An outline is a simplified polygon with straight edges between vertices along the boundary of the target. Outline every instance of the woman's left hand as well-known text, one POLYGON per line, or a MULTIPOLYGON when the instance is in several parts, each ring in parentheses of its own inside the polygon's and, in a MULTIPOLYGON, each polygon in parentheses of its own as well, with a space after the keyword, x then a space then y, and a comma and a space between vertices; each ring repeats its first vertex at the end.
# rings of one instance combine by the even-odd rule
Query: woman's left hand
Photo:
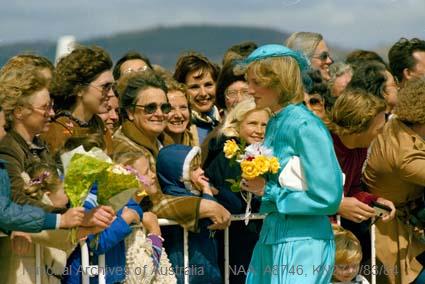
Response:
POLYGON ((266 181, 263 177, 256 177, 256 178, 248 180, 246 179, 242 179, 241 182, 241 189, 252 193, 259 196, 263 196, 264 194, 264 192, 266 181))
POLYGON ((387 222, 393 219, 394 219, 396 213, 396 209, 392 201, 385 199, 381 197, 380 196, 377 200, 377 202, 387 206, 391 208, 391 210, 390 214, 386 214, 382 216, 382 220, 383 222, 387 222))
POLYGON ((12 242, 12 250, 16 255, 20 256, 24 256, 29 254, 31 250, 31 245, 32 241, 31 237, 28 233, 16 231, 13 231, 10 237, 12 242))

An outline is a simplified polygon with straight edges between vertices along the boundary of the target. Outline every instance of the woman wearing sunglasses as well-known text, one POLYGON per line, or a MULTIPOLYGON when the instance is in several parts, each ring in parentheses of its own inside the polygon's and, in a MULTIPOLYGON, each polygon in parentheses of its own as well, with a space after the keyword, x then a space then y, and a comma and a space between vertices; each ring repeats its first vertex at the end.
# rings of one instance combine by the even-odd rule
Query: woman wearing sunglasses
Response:
POLYGON ((329 50, 325 41, 322 35, 318 33, 308 32, 294 32, 286 41, 286 46, 294 50, 303 52, 304 54, 309 60, 312 68, 320 70, 323 79, 327 81, 330 80, 329 66, 334 62, 330 55, 329 50))
MULTIPOLYGON (((159 150, 164 146, 175 142, 163 131, 167 126, 168 118, 171 108, 166 95, 168 90, 163 80, 152 71, 147 70, 143 72, 133 72, 123 75, 118 82, 117 90, 120 96, 120 106, 123 117, 123 125, 113 134, 114 155, 127 152, 143 152, 148 157, 152 171, 156 173, 156 160, 159 150)), ((174 220, 192 231, 197 231, 198 218, 211 218, 214 223, 212 229, 222 229, 227 227, 231 214, 223 207, 214 201, 192 196, 172 196, 163 194, 156 183, 158 190, 149 196, 153 204, 151 211, 161 218, 166 218, 174 220)), ((144 205, 150 206, 149 201, 143 200, 144 205)))
POLYGON ((112 144, 111 133, 105 126, 102 120, 97 114, 106 111, 107 104, 107 100, 113 96, 113 88, 114 81, 111 70, 112 66, 112 61, 108 54, 102 49, 98 47, 81 47, 76 49, 68 55, 60 60, 56 68, 51 84, 51 91, 55 104, 55 110, 57 114, 48 132, 43 135, 44 140, 48 143, 53 154, 57 152, 63 145, 67 138, 92 133, 98 133, 103 135, 108 153, 112 153, 112 144))
POLYGON ((135 145, 134 149, 138 151, 147 152, 153 161, 156 157, 160 149, 163 145, 167 145, 173 143, 172 139, 164 133, 168 120, 168 115, 171 111, 171 107, 166 96, 167 88, 164 81, 151 71, 146 71, 142 72, 131 72, 121 77, 117 89, 120 95, 120 105, 123 122, 121 127, 114 135, 113 139, 114 149, 114 153, 126 152, 129 145, 135 145))

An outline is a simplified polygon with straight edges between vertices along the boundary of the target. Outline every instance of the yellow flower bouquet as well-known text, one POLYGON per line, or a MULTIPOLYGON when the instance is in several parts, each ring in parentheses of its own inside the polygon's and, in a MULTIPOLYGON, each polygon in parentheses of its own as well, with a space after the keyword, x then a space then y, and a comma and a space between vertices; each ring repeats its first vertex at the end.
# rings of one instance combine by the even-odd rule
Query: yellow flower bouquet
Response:
POLYGON ((244 144, 239 144, 234 140, 232 139, 225 142, 223 149, 226 158, 239 164, 242 172, 241 177, 236 180, 230 179, 226 180, 232 184, 231 189, 234 192, 240 192, 240 182, 242 178, 249 180, 269 173, 276 174, 280 167, 278 159, 272 155, 272 150, 259 143, 252 144, 246 147, 244 144))
POLYGON ((241 170, 241 176, 235 180, 231 179, 225 180, 231 183, 231 190, 234 192, 240 192, 247 205, 246 207, 244 221, 247 226, 251 212, 251 207, 252 193, 241 191, 240 185, 242 178, 248 180, 268 174, 277 174, 280 167, 278 159, 272 155, 272 150, 259 143, 252 144, 246 147, 244 143, 238 145, 235 140, 231 139, 226 141, 224 145, 223 150, 225 157, 231 161, 231 163, 238 163, 241 170))

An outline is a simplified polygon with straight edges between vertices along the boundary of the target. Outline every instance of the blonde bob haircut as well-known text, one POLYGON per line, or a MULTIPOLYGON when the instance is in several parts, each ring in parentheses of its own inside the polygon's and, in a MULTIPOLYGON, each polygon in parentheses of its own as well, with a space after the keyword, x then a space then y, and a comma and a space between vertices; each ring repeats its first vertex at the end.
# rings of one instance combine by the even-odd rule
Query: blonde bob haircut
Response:
POLYGON ((425 78, 418 78, 420 79, 409 80, 406 84, 399 92, 398 97, 398 101, 396 106, 394 112, 397 116, 399 120, 409 124, 425 124, 425 78))
POLYGON ((257 109, 254 100, 250 99, 247 99, 240 102, 233 108, 231 110, 227 115, 220 131, 219 132, 223 135, 227 137, 239 137, 239 132, 241 123, 247 116, 249 114, 255 111, 263 111, 267 113, 270 118, 271 114, 271 110, 268 108, 261 109, 257 109))
POLYGON ((333 225, 333 230, 336 248, 335 263, 337 265, 349 263, 360 263, 362 259, 362 250, 360 242, 352 232, 338 225, 333 225))
POLYGON ((48 87, 49 82, 42 74, 39 68, 30 65, 26 65, 16 69, 10 70, 6 73, 1 74, 0 79, 0 103, 5 114, 6 122, 6 130, 11 130, 13 123, 13 113, 16 108, 28 104, 31 97, 36 92, 48 87))
POLYGON ((367 92, 367 91, 360 89, 351 89, 343 92, 343 94, 337 98, 333 107, 329 114, 330 121, 328 124, 328 128, 337 135, 346 135, 364 132, 369 128, 374 118, 380 113, 386 110, 386 105, 384 100, 367 92))
POLYGON ((289 56, 284 56, 282 57, 272 57, 252 62, 248 67, 247 73, 251 72, 254 76, 256 81, 260 86, 272 89, 280 94, 279 103, 281 106, 285 106, 291 103, 302 103, 304 98, 302 79, 299 66, 296 60, 289 56))

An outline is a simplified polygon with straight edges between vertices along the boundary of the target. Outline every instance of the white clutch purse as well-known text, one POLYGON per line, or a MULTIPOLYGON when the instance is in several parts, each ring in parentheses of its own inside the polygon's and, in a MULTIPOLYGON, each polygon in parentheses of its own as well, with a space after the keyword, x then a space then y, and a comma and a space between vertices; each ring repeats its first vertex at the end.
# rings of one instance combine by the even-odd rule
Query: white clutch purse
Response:
POLYGON ((307 185, 304 174, 303 170, 301 167, 300 158, 297 156, 292 156, 288 162, 279 175, 278 179, 281 187, 286 187, 291 190, 298 191, 307 191, 307 185))
MULTIPOLYGON (((301 166, 300 159, 298 156, 292 156, 288 162, 279 175, 278 180, 281 187, 285 187, 293 191, 307 191, 308 187, 307 186, 307 182, 304 175, 304 172, 301 166)), ((343 182, 343 186, 345 182, 345 175, 343 172, 342 176, 343 182)))

